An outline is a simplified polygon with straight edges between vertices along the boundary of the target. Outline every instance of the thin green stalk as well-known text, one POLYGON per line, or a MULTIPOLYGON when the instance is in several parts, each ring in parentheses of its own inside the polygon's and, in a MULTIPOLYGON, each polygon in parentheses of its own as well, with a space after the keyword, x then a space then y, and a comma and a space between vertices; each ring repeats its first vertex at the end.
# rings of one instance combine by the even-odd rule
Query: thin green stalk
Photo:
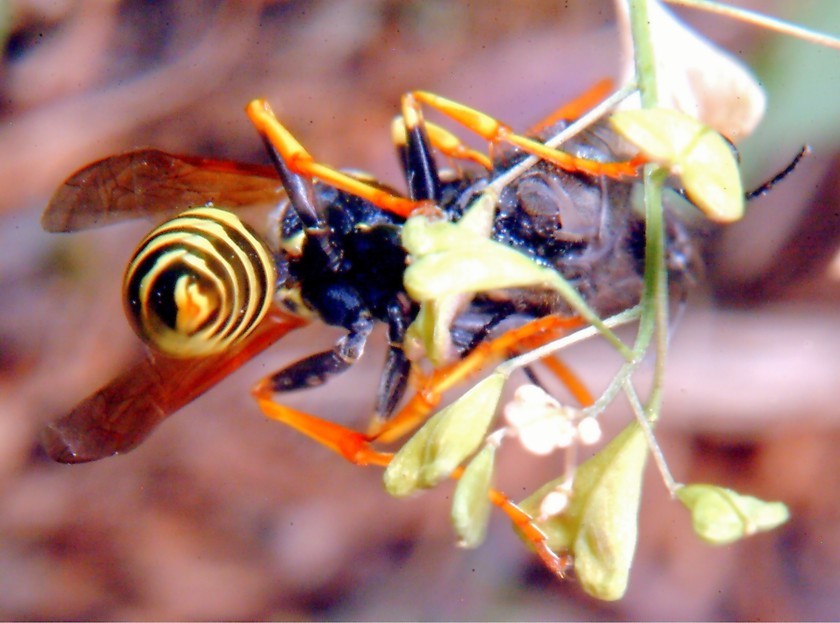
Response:
POLYGON ((664 0, 668 3, 715 13, 804 40, 814 44, 836 49, 840 49, 840 39, 833 35, 817 32, 811 29, 791 24, 782 20, 744 9, 708 0, 664 0))
MULTIPOLYGON (((667 355, 668 299, 667 272, 665 266, 665 243, 663 211, 661 198, 663 185, 667 177, 667 170, 649 165, 645 169, 646 244, 645 257, 645 302, 640 323, 640 335, 644 327, 651 325, 655 346, 655 363, 652 387, 645 406, 648 416, 653 424, 659 417, 663 388, 667 355), (646 318, 645 312, 650 310, 646 318)), ((645 337, 645 351, 649 344, 649 337, 645 337)))
MULTIPOLYGON (((564 143, 591 126, 602 117, 614 110, 616 106, 637 91, 634 83, 624 85, 559 133, 545 142, 546 147, 558 148, 564 143)), ((529 156, 503 174, 496 178, 490 185, 499 193, 510 183, 536 164, 540 159, 535 156, 529 156)))
POLYGON ((634 58, 636 73, 636 82, 641 95, 642 108, 655 108, 658 104, 658 95, 656 81, 655 56, 651 40, 648 7, 649 0, 628 0, 631 31, 634 49, 634 58))
POLYGON ((648 444, 649 449, 656 465, 669 492, 673 497, 679 485, 674 478, 668 466, 661 449, 655 438, 652 427, 652 424, 648 418, 647 414, 640 401, 636 390, 628 378, 623 385, 625 393, 638 422, 644 433, 648 444))
MULTIPOLYGON (((667 274, 665 268, 665 246, 664 219, 661 198, 662 186, 668 173, 657 165, 647 164, 644 170, 645 210, 646 218, 646 237, 643 309, 634 351, 638 360, 648 351, 651 340, 655 338, 656 359, 653 386, 646 405, 647 417, 653 422, 659 418, 667 348, 668 301, 667 296, 667 274)), ((648 9, 650 0, 629 0, 630 20, 636 70, 636 81, 639 88, 643 108, 653 108, 658 106, 655 57, 651 35, 648 9)))
MULTIPOLYGON (((509 376, 514 370, 531 365, 549 355, 596 336, 604 333, 595 326, 589 326, 571 334, 548 343, 508 360, 497 366, 496 371, 509 376)), ((603 325, 610 329, 635 321, 639 316, 640 311, 638 305, 604 320, 603 325)))

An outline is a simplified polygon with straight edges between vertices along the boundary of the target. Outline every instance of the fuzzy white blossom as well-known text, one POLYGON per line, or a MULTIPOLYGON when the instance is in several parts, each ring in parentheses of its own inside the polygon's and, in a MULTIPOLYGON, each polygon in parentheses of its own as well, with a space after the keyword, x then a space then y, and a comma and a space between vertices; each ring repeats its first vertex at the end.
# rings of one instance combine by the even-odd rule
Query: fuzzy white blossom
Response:
POLYGON ((561 514, 567 507, 570 501, 570 496, 569 492, 563 489, 557 489, 548 493, 543 499, 540 505, 540 513, 538 519, 541 521, 545 521, 550 518, 561 514))
POLYGON ((556 449, 569 447, 577 441, 579 436, 577 421, 580 417, 580 410, 563 405, 536 385, 526 384, 517 389, 512 400, 504 407, 504 416, 514 435, 518 437, 524 448, 533 454, 541 456, 549 454, 556 449))

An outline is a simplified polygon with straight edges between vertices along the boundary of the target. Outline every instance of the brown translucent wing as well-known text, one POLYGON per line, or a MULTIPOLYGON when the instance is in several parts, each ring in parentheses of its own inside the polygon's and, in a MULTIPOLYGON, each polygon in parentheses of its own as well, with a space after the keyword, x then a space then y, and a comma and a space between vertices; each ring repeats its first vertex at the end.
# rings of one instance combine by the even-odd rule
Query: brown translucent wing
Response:
POLYGON ((167 214, 210 203, 223 207, 237 207, 277 202, 283 191, 276 172, 272 167, 188 156, 173 155, 158 150, 148 149, 112 156, 91 164, 71 176, 54 194, 42 217, 42 227, 49 232, 67 232, 97 227, 145 215, 167 214))
POLYGON ((193 400, 292 330, 304 324, 302 320, 273 309, 252 335, 241 344, 228 352, 203 358, 187 359, 170 358, 150 351, 145 359, 84 400, 69 413, 48 424, 42 431, 41 442, 50 457, 62 463, 77 463, 97 460, 119 453, 127 452, 138 445, 165 419, 193 400))

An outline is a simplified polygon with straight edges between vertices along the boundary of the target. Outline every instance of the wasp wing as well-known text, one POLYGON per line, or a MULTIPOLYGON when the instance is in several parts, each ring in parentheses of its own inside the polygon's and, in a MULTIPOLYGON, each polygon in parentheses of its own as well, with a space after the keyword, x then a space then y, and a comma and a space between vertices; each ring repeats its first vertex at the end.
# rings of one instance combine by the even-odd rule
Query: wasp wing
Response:
POLYGON ((171 358, 149 351, 147 357, 83 401, 70 412, 47 425, 41 433, 42 445, 52 459, 65 463, 78 463, 92 461, 128 451, 140 444, 162 421, 193 400, 290 331, 304 324, 303 320, 285 314, 274 308, 255 331, 239 345, 227 352, 202 358, 186 359, 171 358))
POLYGON ((91 164, 71 176, 54 194, 41 219, 42 228, 51 232, 68 232, 97 227, 141 216, 174 213, 193 207, 211 204, 223 207, 232 207, 276 203, 284 191, 273 167, 196 157, 175 155, 151 148, 109 157, 91 164))

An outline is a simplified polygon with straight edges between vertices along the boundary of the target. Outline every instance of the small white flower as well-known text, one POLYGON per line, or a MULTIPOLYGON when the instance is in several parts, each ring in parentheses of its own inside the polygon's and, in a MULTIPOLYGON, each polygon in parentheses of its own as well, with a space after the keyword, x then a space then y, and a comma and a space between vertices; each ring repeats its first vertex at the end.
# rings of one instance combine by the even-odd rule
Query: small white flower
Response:
POLYGON ((572 408, 564 406, 536 385, 523 385, 515 391, 514 399, 504 407, 505 418, 525 449, 533 454, 541 456, 549 454, 555 449, 569 447, 575 442, 577 435, 575 421, 579 412, 572 408))
POLYGON ((553 397, 538 386, 534 384, 523 384, 517 388, 514 394, 514 401, 526 404, 536 405, 541 403, 552 406, 559 406, 559 402, 553 397))
POLYGON ((584 417, 577 425, 577 437, 583 445, 592 445, 600 441, 602 435, 602 431, 599 423, 597 419, 593 417, 584 417))
POLYGON ((569 493, 562 487, 548 493, 543 499, 540 505, 540 513, 538 519, 540 521, 545 521, 550 518, 558 515, 565 511, 570 501, 569 493))

